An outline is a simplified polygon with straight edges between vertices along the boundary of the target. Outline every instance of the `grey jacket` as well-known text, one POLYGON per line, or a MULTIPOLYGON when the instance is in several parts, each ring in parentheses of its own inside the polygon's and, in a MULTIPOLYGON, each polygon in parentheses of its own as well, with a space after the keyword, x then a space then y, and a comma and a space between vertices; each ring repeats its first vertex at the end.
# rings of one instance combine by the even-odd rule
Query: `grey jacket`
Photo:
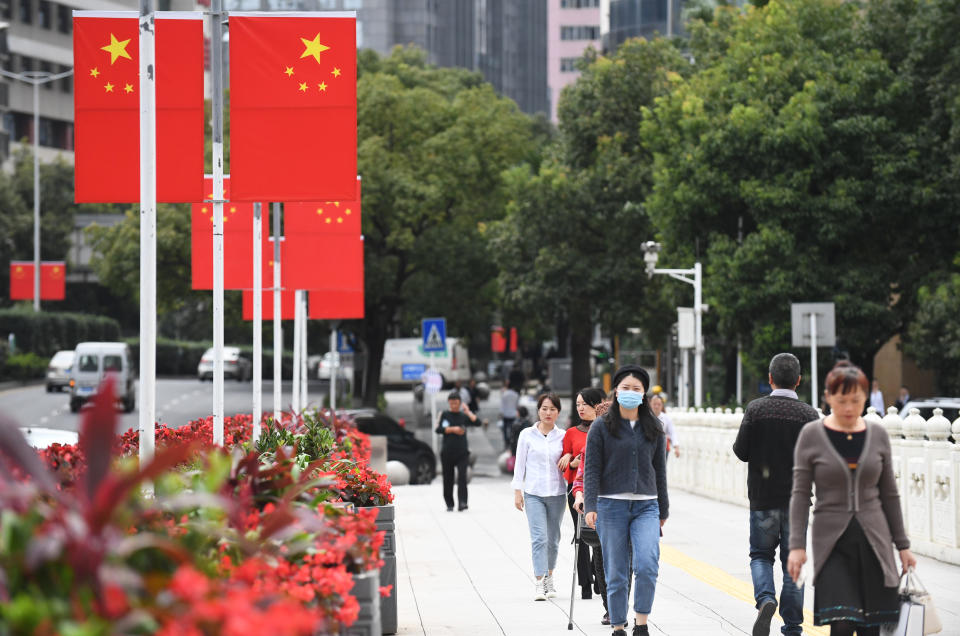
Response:
POLYGON ((621 418, 620 437, 614 437, 608 432, 605 421, 610 417, 619 417, 618 414, 607 413, 592 424, 587 435, 584 470, 584 499, 586 512, 597 512, 597 496, 631 492, 637 494, 654 495, 658 498, 660 520, 668 518, 669 508, 666 474, 666 447, 665 436, 661 434, 653 441, 647 439, 639 422, 634 430, 628 421, 621 418))
POLYGON ((805 549, 812 485, 816 485, 816 502, 813 513, 812 552, 815 579, 852 518, 856 517, 881 565, 886 587, 896 587, 899 583, 901 573, 897 570, 891 545, 900 550, 909 548, 910 542, 905 532, 891 458, 891 448, 888 434, 882 425, 867 422, 864 448, 855 470, 851 471, 828 438, 823 421, 819 419, 808 423, 801 431, 795 448, 793 488, 790 505, 790 549, 805 549))

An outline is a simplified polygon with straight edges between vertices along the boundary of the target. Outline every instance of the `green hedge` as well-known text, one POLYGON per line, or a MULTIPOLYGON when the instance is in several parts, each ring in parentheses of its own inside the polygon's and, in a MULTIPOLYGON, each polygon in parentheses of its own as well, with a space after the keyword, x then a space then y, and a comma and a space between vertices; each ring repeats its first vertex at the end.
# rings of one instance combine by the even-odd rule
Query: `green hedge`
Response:
POLYGON ((40 379, 44 378, 49 359, 30 352, 12 355, 6 358, 3 368, 3 376, 11 380, 24 381, 34 379, 40 379))
POLYGON ((6 339, 11 332, 15 335, 16 343, 15 353, 33 353, 42 358, 48 359, 59 350, 74 349, 77 343, 87 341, 120 341, 120 325, 116 320, 107 317, 76 313, 35 311, 25 308, 0 309, 0 337, 6 339))
MULTIPOLYGON (((212 346, 211 342, 180 341, 164 338, 158 338, 156 348, 156 375, 191 375, 196 374, 198 365, 204 352, 212 346)), ((264 350, 262 358, 263 372, 263 377, 272 379, 273 369, 273 359, 272 350, 264 350)), ((282 361, 283 373, 286 378, 291 377, 293 365, 292 352, 284 351, 282 361)), ((139 338, 132 338, 125 341, 130 345, 132 354, 135 361, 139 361, 139 338)), ((240 347, 242 355, 252 361, 252 347, 248 345, 240 347)))

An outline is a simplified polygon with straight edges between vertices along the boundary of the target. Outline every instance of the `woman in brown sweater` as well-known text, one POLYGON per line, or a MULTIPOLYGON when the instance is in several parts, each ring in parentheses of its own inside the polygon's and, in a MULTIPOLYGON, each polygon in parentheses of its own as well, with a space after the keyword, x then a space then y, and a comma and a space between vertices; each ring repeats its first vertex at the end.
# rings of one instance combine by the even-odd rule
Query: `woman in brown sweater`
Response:
POLYGON ((878 635, 881 623, 897 622, 899 573, 894 560, 892 545, 898 549, 903 572, 916 565, 905 531, 891 460, 890 440, 885 429, 860 417, 868 396, 868 382, 862 371, 848 362, 840 361, 828 375, 825 382, 825 397, 832 413, 823 419, 810 422, 802 429, 795 448, 793 487, 790 508, 790 549, 787 572, 796 581, 806 560, 806 532, 812 485, 816 486, 816 503, 813 516, 812 541, 814 572, 814 621, 816 625, 830 624, 832 636, 878 635))

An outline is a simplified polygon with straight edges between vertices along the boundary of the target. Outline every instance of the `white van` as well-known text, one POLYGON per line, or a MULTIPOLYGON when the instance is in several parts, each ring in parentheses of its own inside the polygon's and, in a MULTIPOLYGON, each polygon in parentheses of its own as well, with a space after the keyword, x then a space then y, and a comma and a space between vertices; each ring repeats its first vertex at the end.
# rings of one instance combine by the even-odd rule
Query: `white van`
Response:
POLYGON ((134 411, 136 399, 136 370, 133 365, 129 347, 125 342, 83 342, 76 345, 70 383, 70 410, 75 413, 79 411, 83 404, 94 396, 98 388, 108 373, 114 374, 118 402, 122 403, 124 411, 128 413, 134 411))
POLYGON ((468 382, 471 376, 469 356, 466 346, 460 343, 459 338, 446 338, 446 352, 424 353, 422 338, 386 339, 382 362, 380 379, 381 385, 409 385, 419 383, 421 374, 432 366, 441 374, 445 386, 457 381, 468 382))

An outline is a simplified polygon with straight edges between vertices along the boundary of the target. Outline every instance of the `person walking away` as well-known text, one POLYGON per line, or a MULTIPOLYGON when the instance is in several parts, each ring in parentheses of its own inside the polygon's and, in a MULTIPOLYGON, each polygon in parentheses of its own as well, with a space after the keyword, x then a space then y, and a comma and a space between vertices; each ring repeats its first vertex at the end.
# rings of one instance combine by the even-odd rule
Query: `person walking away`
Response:
POLYGON ((878 636, 882 625, 899 621, 899 576, 917 565, 905 530, 891 458, 891 444, 884 426, 866 421, 861 415, 868 396, 867 379, 861 370, 847 361, 840 361, 829 373, 825 381, 825 396, 831 407, 831 415, 807 424, 800 433, 795 450, 793 484, 790 506, 789 574, 796 580, 806 559, 807 523, 813 485, 817 492, 811 529, 813 546, 814 625, 830 625, 831 636, 878 636), (897 570, 893 553, 894 545, 899 552, 901 571, 897 570))
POLYGON ((519 437, 512 486, 515 491, 515 507, 521 511, 526 511, 531 541, 534 574, 536 578, 534 600, 541 601, 557 596, 553 578, 558 552, 566 489, 559 464, 562 453, 564 431, 555 426, 562 405, 556 394, 546 393, 538 399, 538 420, 533 426, 523 429, 519 437))
POLYGON ((510 441, 513 431, 513 426, 517 416, 517 408, 519 400, 519 387, 511 381, 502 392, 501 397, 500 413, 503 426, 502 432, 504 441, 504 449, 510 448, 510 441))
MULTIPOLYGON (((905 405, 909 402, 911 398, 908 387, 904 384, 899 390, 899 394, 898 399, 894 402, 894 406, 898 409, 898 412, 902 411, 905 405)), ((885 414, 881 413, 881 417, 885 414)))
MULTIPOLYGON (((576 395, 577 423, 566 430, 563 442, 563 454, 560 459, 559 466, 567 483, 567 503, 575 528, 578 521, 579 512, 573 508, 574 496, 572 492, 572 485, 582 460, 587 434, 591 425, 596 418, 594 407, 604 400, 604 393, 599 389, 589 387, 580 390, 576 395)), ((592 598, 593 578, 589 546, 581 545, 577 552, 577 574, 583 600, 592 598)))
POLYGON ((874 407, 877 413, 882 417, 883 417, 885 413, 884 400, 880 385, 878 380, 874 379, 872 383, 872 390, 869 396, 869 406, 874 407))
POLYGON ((455 389, 448 394, 448 410, 443 411, 439 417, 436 433, 442 434, 441 458, 443 482, 443 495, 448 511, 453 511, 454 505, 453 493, 454 473, 456 472, 458 510, 463 511, 468 508, 467 473, 469 462, 469 452, 466 433, 467 426, 477 426, 477 417, 462 401, 459 391, 455 389))
POLYGON ((591 426, 587 438, 584 479, 584 504, 587 524, 597 529, 602 547, 607 589, 608 610, 614 635, 621 636, 625 633, 628 598, 627 579, 631 561, 634 574, 634 636, 648 634, 647 620, 654 599, 659 566, 659 534, 669 514, 666 471, 665 436, 661 425, 644 400, 644 392, 650 385, 648 373, 638 365, 626 365, 618 369, 613 380, 616 394, 608 412, 591 426))
POLYGON ((469 408, 469 410, 478 415, 479 415, 480 409, 478 400, 480 392, 475 378, 471 378, 466 387, 469 394, 469 400, 466 402, 469 408))
POLYGON ((746 407, 733 448, 736 457, 748 464, 747 486, 750 505, 749 522, 750 568, 758 613, 753 626, 753 636, 768 636, 772 617, 778 606, 773 571, 778 545, 783 574, 779 610, 784 625, 781 630, 784 635, 802 634, 803 592, 787 572, 790 527, 789 507, 792 484, 793 456, 797 439, 803 426, 820 416, 814 408, 798 399, 796 390, 801 381, 801 365, 795 355, 781 352, 773 357, 769 365, 768 379, 773 389, 770 395, 753 400, 746 407))
POLYGON ((671 449, 679 459, 679 446, 677 434, 671 418, 665 413, 664 396, 663 392, 659 392, 650 397, 649 402, 651 410, 660 422, 663 428, 666 438, 667 443, 666 450, 666 457, 668 460, 671 449))

